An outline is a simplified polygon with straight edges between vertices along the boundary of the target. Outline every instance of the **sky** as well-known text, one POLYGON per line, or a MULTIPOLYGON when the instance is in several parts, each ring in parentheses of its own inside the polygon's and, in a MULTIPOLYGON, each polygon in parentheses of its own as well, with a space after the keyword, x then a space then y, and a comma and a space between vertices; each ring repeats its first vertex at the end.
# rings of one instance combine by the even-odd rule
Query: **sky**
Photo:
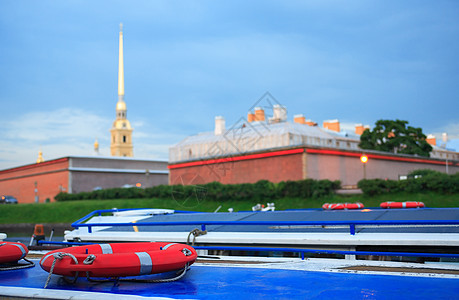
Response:
POLYGON ((289 122, 298 113, 320 124, 325 120, 339 119, 344 128, 350 130, 358 123, 373 125, 378 119, 407 120, 411 126, 422 128, 425 134, 435 134, 440 141, 442 132, 447 132, 450 140, 448 146, 459 150, 459 17, 459 1, 392 0, 306 1, 152 1, 73 1, 0 1, 0 105, 1 111, 0 134, 0 170, 34 163, 41 149, 45 160, 75 155, 94 156, 93 143, 98 139, 101 155, 110 156, 110 129, 116 116, 119 24, 123 23, 124 45, 125 95, 128 112, 127 116, 133 128, 134 157, 168 160, 168 148, 190 135, 214 130, 214 116, 224 116, 228 128, 246 115, 248 110, 267 92, 287 108, 289 122))

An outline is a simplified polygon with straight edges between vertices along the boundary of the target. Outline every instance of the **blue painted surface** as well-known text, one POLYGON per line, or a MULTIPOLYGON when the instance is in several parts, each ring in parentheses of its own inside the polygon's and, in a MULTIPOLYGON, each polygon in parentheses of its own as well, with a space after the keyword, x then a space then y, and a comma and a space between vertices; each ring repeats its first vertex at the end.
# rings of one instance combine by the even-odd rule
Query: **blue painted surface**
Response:
MULTIPOLYGON (((425 233, 459 233, 459 227, 455 226, 459 223, 459 208, 444 209, 432 208, 424 208, 422 209, 404 209, 390 210, 378 209, 368 210, 328 211, 313 210, 293 211, 255 212, 221 213, 182 213, 163 215, 156 215, 136 222, 137 229, 142 232, 155 232, 182 231, 189 232, 201 224, 207 224, 205 229, 210 232, 347 232, 354 232, 348 228, 340 228, 302 227, 297 225, 364 225, 376 224, 383 225, 408 224, 414 225, 421 224, 453 225, 446 227, 441 226, 435 227, 405 227, 353 228, 358 233, 362 232, 425 233), (284 225, 295 225, 292 229, 284 225)), ((97 226, 114 226, 102 231, 123 231, 134 232, 133 227, 128 223, 102 223, 97 226)), ((75 227, 89 227, 90 233, 94 224, 87 224, 81 223, 92 215, 98 215, 98 210, 71 224, 75 227)), ((102 210, 106 213, 111 210, 102 210)))
MULTIPOLYGON (((459 279, 414 277, 387 275, 370 275, 271 269, 232 267, 192 266, 190 270, 182 280, 170 283, 143 283, 121 282, 117 287, 112 283, 97 283, 89 282, 84 278, 80 278, 76 284, 67 284, 56 275, 52 277, 49 288, 54 289, 86 291, 147 296, 159 296, 180 299, 186 298, 211 299, 379 299, 457 299, 459 292, 459 279)), ((37 266, 30 269, 0 272, 0 286, 8 286, 42 288, 48 275, 37 266)))

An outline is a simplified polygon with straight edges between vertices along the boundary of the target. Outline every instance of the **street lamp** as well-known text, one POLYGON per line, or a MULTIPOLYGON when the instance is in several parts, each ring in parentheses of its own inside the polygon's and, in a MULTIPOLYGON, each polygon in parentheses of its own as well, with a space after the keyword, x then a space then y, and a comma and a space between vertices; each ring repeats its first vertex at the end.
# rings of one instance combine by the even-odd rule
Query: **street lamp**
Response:
POLYGON ((368 156, 364 154, 362 156, 361 154, 360 161, 362 162, 363 166, 363 176, 365 180, 366 178, 366 164, 368 161, 368 156))

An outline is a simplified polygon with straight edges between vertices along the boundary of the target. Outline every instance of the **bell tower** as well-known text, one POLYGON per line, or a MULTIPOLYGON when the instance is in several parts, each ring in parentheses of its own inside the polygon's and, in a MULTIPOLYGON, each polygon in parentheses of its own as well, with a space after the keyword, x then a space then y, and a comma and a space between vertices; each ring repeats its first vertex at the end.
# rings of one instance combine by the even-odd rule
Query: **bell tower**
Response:
POLYGON ((123 49, 123 39, 122 24, 120 24, 119 43, 119 59, 118 82, 118 101, 116 105, 116 119, 113 124, 111 131, 111 144, 110 148, 111 152, 111 156, 116 156, 133 157, 132 130, 130 123, 127 119, 127 108, 124 99, 124 72, 123 49))

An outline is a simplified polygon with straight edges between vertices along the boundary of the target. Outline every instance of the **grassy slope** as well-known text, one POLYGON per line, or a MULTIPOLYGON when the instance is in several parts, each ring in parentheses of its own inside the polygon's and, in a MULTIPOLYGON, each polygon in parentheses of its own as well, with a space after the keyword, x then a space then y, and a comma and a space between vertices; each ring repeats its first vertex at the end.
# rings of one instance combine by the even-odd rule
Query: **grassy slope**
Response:
MULTIPOLYGON (((123 208, 166 208, 180 210, 188 210, 213 212, 221 205, 220 212, 226 212, 231 206, 235 211, 246 210, 251 210, 251 207, 256 204, 255 202, 233 201, 217 202, 204 200, 199 203, 179 203, 172 199, 130 199, 128 200, 121 199, 117 200, 81 201, 58 202, 54 203, 38 204, 0 205, 0 224, 31 223, 71 223, 91 212, 98 209, 123 208)), ((429 207, 459 207, 459 194, 446 195, 431 193, 408 194, 400 193, 400 194, 369 197, 362 195, 343 196, 337 195, 328 198, 314 199, 285 198, 274 201, 277 210, 305 208, 320 208, 323 203, 348 202, 361 202, 367 207, 378 207, 381 202, 390 201, 422 201, 429 207)))

